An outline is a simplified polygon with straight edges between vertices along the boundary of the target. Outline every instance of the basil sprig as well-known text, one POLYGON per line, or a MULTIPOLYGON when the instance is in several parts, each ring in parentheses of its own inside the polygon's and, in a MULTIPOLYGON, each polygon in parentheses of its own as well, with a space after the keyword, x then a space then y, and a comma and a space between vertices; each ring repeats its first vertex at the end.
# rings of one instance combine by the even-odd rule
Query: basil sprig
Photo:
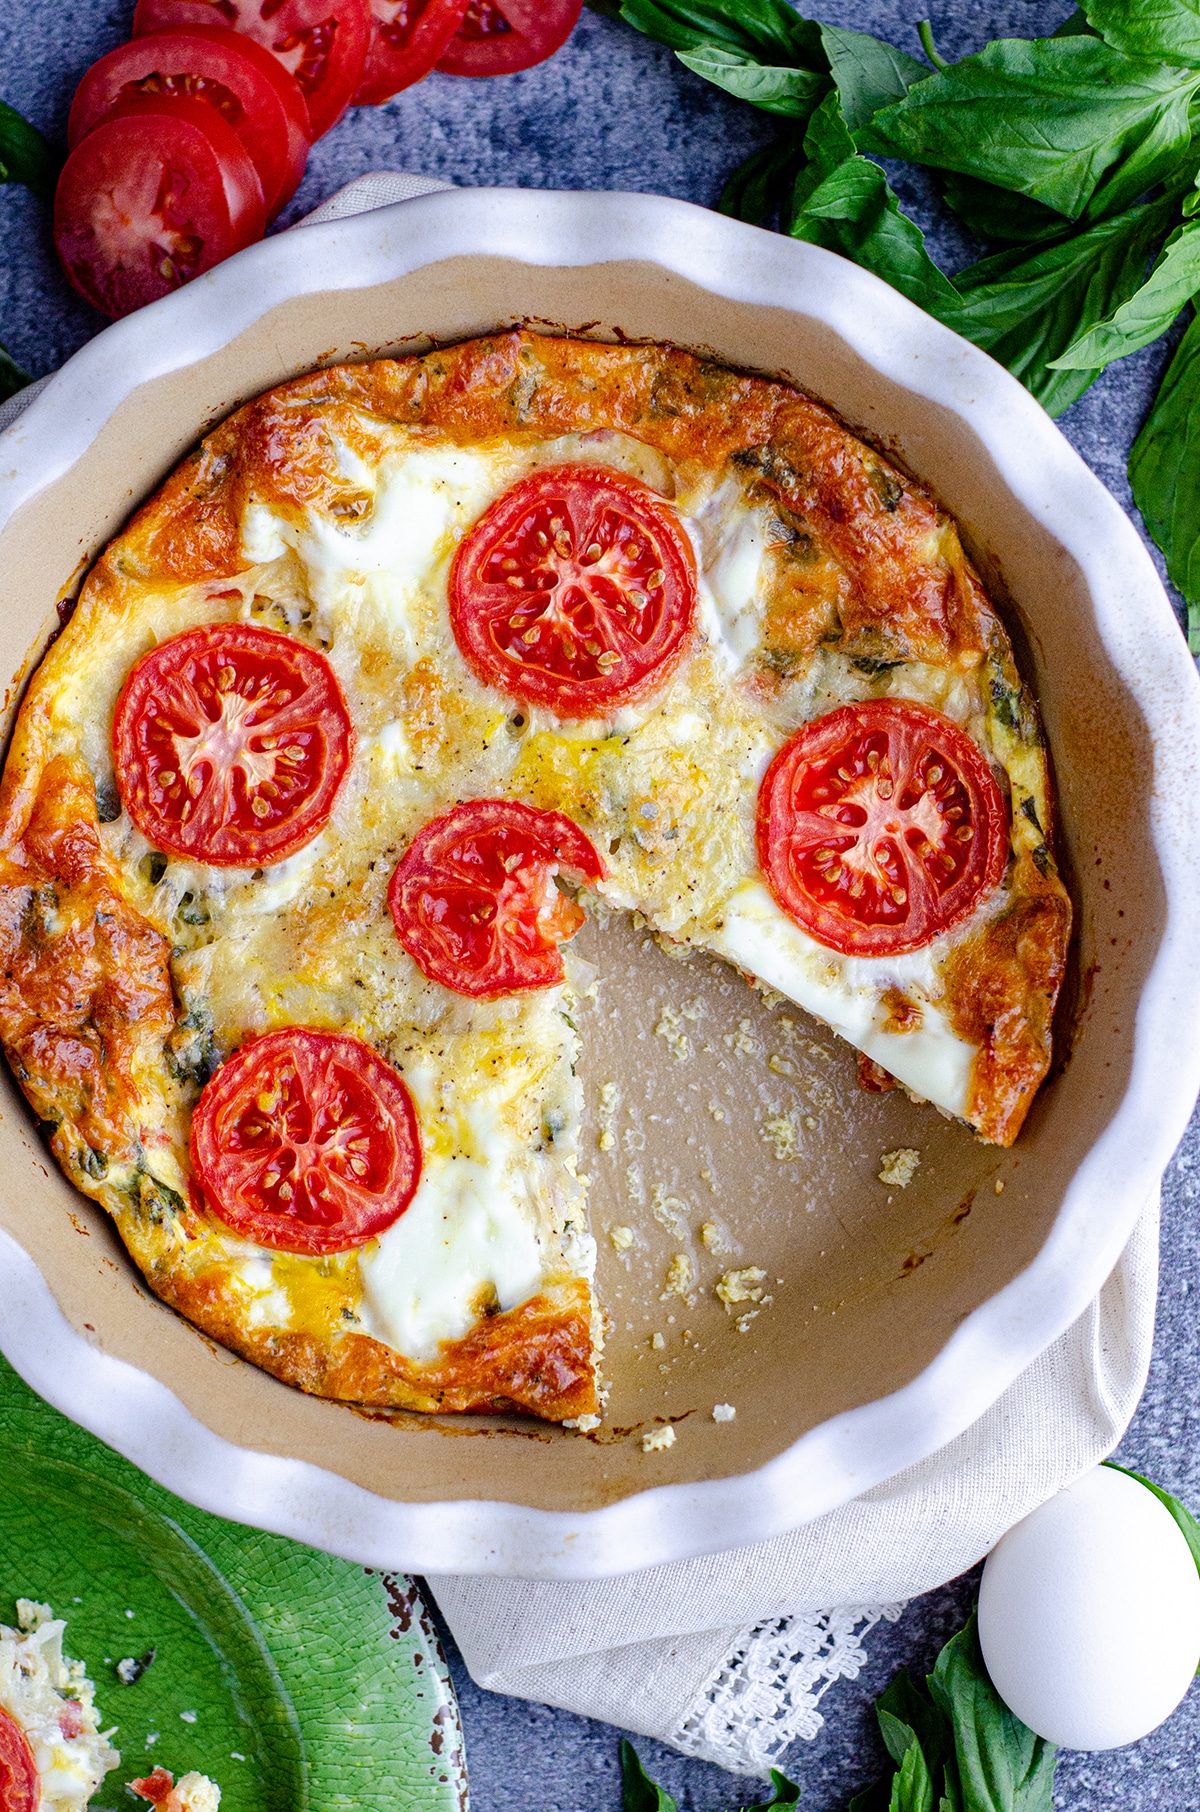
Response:
MULTIPOLYGON (((1108 364, 1157 340, 1200 296, 1200 0, 1085 0, 1048 39, 1001 39, 951 65, 938 54, 927 25, 917 34, 934 67, 875 37, 809 21, 782 0, 593 0, 676 52, 691 70, 780 119, 780 137, 734 172, 718 203, 722 211, 757 224, 777 222, 785 232, 853 259, 1005 364, 1054 415, 1076 400, 1108 364), (920 228, 901 208, 878 158, 898 158, 933 169, 946 202, 991 251, 951 279, 933 261, 920 228)), ((1200 341, 1188 330, 1129 460, 1134 497, 1188 607, 1189 646, 1200 654, 1200 424, 1200 341)))
POLYGON ((964 1629, 945 1645, 928 1680, 919 1684, 903 1669, 875 1703, 882 1738, 897 1771, 854 1798, 848 1812, 1052 1812, 1057 1749, 1029 1729, 1003 1702, 986 1672, 973 1613, 964 1629))

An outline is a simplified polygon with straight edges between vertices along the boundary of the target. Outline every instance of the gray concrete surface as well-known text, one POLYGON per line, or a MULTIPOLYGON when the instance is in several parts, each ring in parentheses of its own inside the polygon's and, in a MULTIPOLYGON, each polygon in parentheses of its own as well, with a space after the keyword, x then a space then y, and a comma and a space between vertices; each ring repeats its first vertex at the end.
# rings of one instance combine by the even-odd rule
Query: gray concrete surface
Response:
MULTIPOLYGON (((773 134, 770 120, 702 83, 662 50, 619 24, 586 13, 568 45, 550 65, 481 84, 438 75, 383 108, 354 111, 314 150, 304 184, 280 224, 286 225, 352 177, 375 168, 413 169, 464 184, 653 191, 710 205, 733 166, 773 134)), ((616 1731, 568 1715, 483 1693, 452 1655, 465 1723, 476 1812, 614 1812, 620 1803, 616 1731)), ((1166 1179, 1159 1323, 1149 1389, 1118 1454, 1200 1508, 1200 1446, 1196 1443, 1200 1350, 1193 1297, 1200 1289, 1200 1116, 1194 1121, 1166 1179)), ((895 1628, 880 1627, 869 1640, 870 1664, 858 1681, 839 1683, 825 1699, 826 1725, 813 1743, 794 1747, 787 1766, 802 1784, 804 1812, 837 1812, 883 1765, 869 1705, 899 1664, 925 1668, 970 1608, 971 1576, 915 1601, 895 1628)), ((134 0, 0 0, 0 95, 60 141, 74 84, 94 58, 127 35, 134 0)), ((0 338, 34 375, 51 370, 104 325, 67 287, 54 262, 44 210, 21 189, 0 187, 0 338)), ((1171 1721, 1143 1743, 1109 1755, 1063 1757, 1057 1804, 1074 1812, 1189 1812, 1200 1807, 1200 1688, 1171 1721)), ((1166 350, 1152 348, 1110 370, 1061 420, 1072 442, 1128 508, 1125 455, 1151 398, 1166 350)), ((961 55, 995 36, 1045 34, 1069 11, 1069 0, 943 0, 932 21, 944 52, 961 55)), ((644 1744, 646 1763, 677 1797, 682 1812, 722 1812, 756 1795, 720 1771, 644 1744)), ((815 0, 812 9, 829 22, 876 32, 916 53, 915 23, 930 9, 924 0, 815 0)), ((978 254, 967 237, 945 221, 935 229, 934 245, 952 268, 978 254)), ((934 219, 928 191, 917 178, 901 184, 905 205, 927 225, 934 219)))

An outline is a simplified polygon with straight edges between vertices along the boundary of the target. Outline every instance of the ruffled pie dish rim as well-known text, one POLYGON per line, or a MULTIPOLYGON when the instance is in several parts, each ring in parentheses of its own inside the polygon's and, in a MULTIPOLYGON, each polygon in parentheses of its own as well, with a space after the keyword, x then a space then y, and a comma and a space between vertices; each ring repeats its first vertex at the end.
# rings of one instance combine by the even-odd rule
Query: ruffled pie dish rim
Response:
POLYGON ((878 374, 969 427, 1009 496, 1037 518, 1085 576, 1099 641, 1153 744, 1153 774, 1143 784, 1164 905, 1161 940, 1141 992, 1126 1089, 1066 1189, 1051 1234, 1026 1269, 966 1316, 938 1355, 904 1388, 824 1421, 752 1473, 651 1487, 600 1509, 560 1513, 507 1501, 395 1502, 307 1461, 240 1448, 204 1426, 163 1382, 92 1344, 69 1324, 37 1266, 17 1242, 0 1231, 0 1349, 39 1394, 169 1488, 200 1507, 364 1562, 415 1571, 562 1578, 600 1577, 762 1540, 801 1526, 927 1457, 966 1429, 1083 1312, 1111 1271, 1187 1123, 1200 1081, 1200 981, 1188 959, 1200 943, 1200 807, 1185 784, 1200 758, 1200 683, 1149 555, 1121 509, 1024 389, 995 363, 862 270, 837 257, 677 201, 652 196, 487 190, 433 194, 276 236, 99 336, 64 366, 0 440, 0 534, 24 504, 71 469, 122 402, 143 382, 211 357, 280 303, 302 295, 367 288, 455 257, 506 258, 525 265, 578 268, 635 260, 730 302, 814 318, 878 374))

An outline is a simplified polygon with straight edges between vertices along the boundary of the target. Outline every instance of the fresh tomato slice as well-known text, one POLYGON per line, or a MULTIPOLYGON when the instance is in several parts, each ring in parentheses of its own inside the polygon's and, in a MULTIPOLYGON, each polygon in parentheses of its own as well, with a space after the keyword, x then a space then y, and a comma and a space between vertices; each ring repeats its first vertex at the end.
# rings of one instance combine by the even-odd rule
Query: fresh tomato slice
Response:
POLYGON ((6 1710, 0 1709, 0 1812, 37 1812, 42 1802, 41 1784, 32 1750, 22 1729, 6 1710))
POLYGON ((360 84, 371 31, 369 0, 138 0, 133 19, 134 37, 177 27, 220 23, 253 40, 271 52, 296 79, 307 103, 312 138, 320 138, 342 117, 360 84))
POLYGON ((68 124, 68 144, 73 149, 119 102, 138 98, 185 97, 212 106, 237 133, 255 165, 263 188, 267 215, 271 216, 292 196, 303 174, 311 139, 306 103, 296 81, 271 53, 253 40, 218 24, 151 34, 118 46, 87 70, 74 96, 68 124))
POLYGON ((887 698, 845 705, 805 725, 779 750, 761 784, 757 808, 757 846, 760 865, 777 903, 800 927, 823 944, 846 955, 893 955, 918 949, 969 916, 985 892, 1001 880, 1008 854, 1008 819, 1003 798, 984 753, 958 725, 939 712, 913 702, 887 698))
POLYGON ((59 177, 54 206, 54 240, 66 275, 74 287, 100 311, 116 319, 170 292, 261 237, 266 224, 262 185, 249 154, 234 129, 213 108, 187 96, 123 100, 72 150, 59 177))
POLYGON ((419 1124, 411 1094, 398 1072, 366 1044, 349 1034, 291 1027, 245 1042, 208 1081, 193 1112, 190 1156, 209 1208, 232 1230, 260 1245, 294 1253, 323 1254, 358 1248, 390 1226, 407 1209, 419 1182, 422 1164, 419 1124))
POLYGON ((468 800, 421 828, 393 873, 388 899, 398 938, 425 976, 456 992, 481 999, 553 986, 565 976, 560 943, 573 936, 585 919, 582 910, 556 887, 554 877, 560 871, 593 884, 608 872, 587 836, 566 816, 509 800, 468 800))
POLYGON ((362 81, 354 97, 355 104, 380 104, 424 78, 438 62, 462 21, 468 0, 371 0, 372 30, 362 81))
POLYGON ((695 568, 691 546, 673 511, 648 487, 613 470, 563 465, 539 471, 516 484, 490 507, 458 548, 449 577, 449 612, 457 644, 479 679, 526 703, 545 706, 567 720, 600 717, 662 685, 677 665, 694 635, 697 603, 695 568))
POLYGON ((469 0, 463 21, 436 67, 447 74, 481 77, 511 73, 533 66, 551 57, 567 39, 581 15, 582 0, 469 0))
POLYGON ((257 867, 281 861, 312 840, 328 821, 354 753, 354 730, 341 688, 325 656, 288 636, 250 624, 219 623, 185 632, 159 645, 135 664, 116 707, 113 735, 117 785, 131 819, 158 850, 214 866, 257 867))

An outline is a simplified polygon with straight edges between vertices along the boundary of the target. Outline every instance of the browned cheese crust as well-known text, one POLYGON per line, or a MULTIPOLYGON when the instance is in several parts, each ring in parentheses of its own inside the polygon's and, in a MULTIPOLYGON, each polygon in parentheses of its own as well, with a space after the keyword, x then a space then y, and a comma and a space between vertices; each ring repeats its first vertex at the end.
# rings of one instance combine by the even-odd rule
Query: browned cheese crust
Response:
MULTIPOLYGON (((213 1337, 288 1382, 323 1396, 424 1410, 521 1410, 557 1420, 596 1409, 586 1287, 560 1289, 488 1321, 421 1367, 362 1334, 273 1333, 245 1327, 215 1277, 191 1273, 161 1236, 162 1207, 106 1184, 101 1153, 135 1162, 148 1136, 143 1109, 151 1076, 159 1093, 181 1037, 165 938, 132 907, 98 837, 95 783, 84 762, 56 751, 52 715, 59 661, 77 636, 95 636, 148 583, 214 581, 244 568, 239 536, 244 507, 255 499, 286 515, 315 505, 353 521, 365 501, 339 467, 331 433, 369 460, 380 452, 373 421, 468 445, 503 433, 539 440, 602 428, 621 430, 682 465, 735 463, 756 492, 768 494, 792 544, 768 617, 764 659, 751 683, 769 691, 823 646, 868 661, 918 661, 984 673, 993 738, 1046 771, 1036 710, 1014 667, 1009 641, 946 516, 930 495, 797 390, 661 347, 613 346, 512 332, 424 355, 320 370, 258 397, 215 430, 100 558, 87 581, 75 619, 41 664, 22 707, 0 793, 0 1034, 6 1054, 68 1177, 108 1208, 155 1291, 213 1337)), ((971 1117, 986 1139, 1010 1145, 1051 1059, 1051 1020, 1065 965, 1071 909, 1055 869, 1043 782, 1040 812, 1016 814, 1009 909, 955 951, 947 1016, 961 1036, 981 1046, 971 1117)), ((177 1122, 168 1134, 184 1147, 194 1089, 179 1081, 167 1087, 177 1122)), ((415 731, 447 702, 411 697, 415 731)), ((171 1223, 183 1241, 197 1208, 175 1200, 171 1223)))

